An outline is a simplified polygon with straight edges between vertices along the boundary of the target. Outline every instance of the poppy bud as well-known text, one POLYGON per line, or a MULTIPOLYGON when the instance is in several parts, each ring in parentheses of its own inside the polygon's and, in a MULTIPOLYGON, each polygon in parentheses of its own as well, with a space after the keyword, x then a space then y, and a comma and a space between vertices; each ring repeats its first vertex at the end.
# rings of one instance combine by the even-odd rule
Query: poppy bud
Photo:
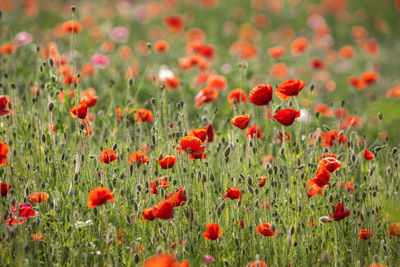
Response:
POLYGON ((380 112, 378 114, 379 121, 380 119, 382 122, 383 118, 383 114, 384 113, 380 112))
POLYGON ((142 188, 141 184, 138 184, 136 187, 139 192, 143 189, 142 188))
POLYGON ((139 260, 139 256, 140 255, 136 254, 134 256, 134 261, 137 265, 139 263, 140 259, 139 260))
POLYGON ((310 86, 310 91, 312 92, 314 90, 315 86, 316 85, 312 84, 310 86))
POLYGON ((293 225, 290 227, 289 233, 290 231, 290 235, 293 235, 295 231, 295 229, 293 225))
POLYGON ((71 10, 74 14, 76 10, 76 6, 73 5, 71 6, 71 10))
POLYGON ((332 220, 329 216, 323 216, 319 218, 319 222, 322 224, 326 224, 333 221, 332 220))
POLYGON ((392 150, 392 154, 394 155, 397 154, 398 150, 397 146, 396 148, 395 146, 392 150))

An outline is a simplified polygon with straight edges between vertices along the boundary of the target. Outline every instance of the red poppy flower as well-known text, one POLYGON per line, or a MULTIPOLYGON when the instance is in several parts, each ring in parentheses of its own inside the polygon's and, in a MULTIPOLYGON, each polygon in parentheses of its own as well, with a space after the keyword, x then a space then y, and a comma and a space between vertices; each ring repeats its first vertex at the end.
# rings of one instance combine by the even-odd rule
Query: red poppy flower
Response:
POLYGON ((339 202, 336 207, 332 205, 331 205, 333 209, 333 214, 331 213, 329 217, 334 218, 335 221, 339 221, 349 216, 351 212, 349 209, 347 209, 345 210, 342 203, 339 202))
POLYGON ((164 188, 164 190, 167 189, 169 184, 168 183, 166 180, 159 178, 157 178, 156 181, 150 183, 150 193, 152 194, 156 194, 158 193, 157 188, 160 186, 164 188))
POLYGON ((154 43, 154 49, 155 51, 160 53, 165 52, 169 50, 169 45, 167 41, 163 40, 159 40, 154 43))
POLYGON ((166 199, 171 201, 172 202, 174 207, 176 207, 180 206, 187 201, 186 189, 184 188, 179 188, 179 189, 177 192, 171 193, 168 194, 166 199))
POLYGON ((129 164, 132 165, 134 161, 135 162, 141 165, 147 163, 148 159, 147 155, 143 152, 139 151, 136 151, 129 155, 129 164))
POLYGON ((374 158, 374 154, 372 152, 365 148, 363 152, 363 155, 366 160, 373 160, 374 158))
POLYGON ((226 89, 227 85, 226 79, 224 76, 213 74, 214 75, 210 75, 207 80, 207 86, 212 89, 216 89, 220 91, 222 91, 226 89))
POLYGON ((271 228, 271 224, 269 223, 260 223, 256 228, 256 232, 261 235, 271 237, 276 236, 278 234, 278 230, 276 228, 275 231, 271 228))
POLYGON ((231 119, 231 124, 232 124, 238 128, 242 130, 246 128, 247 128, 248 125, 250 120, 251 116, 247 114, 242 115, 236 116, 231 119))
POLYGON ((47 193, 43 192, 36 192, 29 195, 29 197, 30 201, 39 203, 47 201, 47 200, 49 196, 47 193))
POLYGON ((179 151, 183 151, 189 153, 196 151, 200 148, 203 142, 198 138, 194 136, 186 136, 180 139, 180 147, 179 147, 175 150, 179 151))
POLYGON ((199 159, 203 159, 207 158, 207 154, 205 152, 206 147, 204 146, 202 147, 201 147, 197 150, 190 153, 190 159, 192 160, 199 159))
POLYGON ((167 90, 173 90, 178 89, 179 85, 180 85, 180 81, 178 77, 174 76, 175 77, 165 78, 165 83, 167 90))
POLYGON ((78 118, 82 119, 86 119, 85 118, 87 114, 87 111, 88 107, 86 103, 87 102, 84 102, 77 105, 74 105, 70 110, 70 115, 74 118, 78 117, 78 118))
POLYGON ((151 221, 155 219, 154 213, 156 208, 154 207, 149 207, 144 209, 142 215, 141 213, 141 218, 145 221, 151 221))
POLYGON ((325 157, 321 159, 318 165, 318 169, 325 169, 329 171, 331 173, 341 168, 340 162, 334 157, 325 157))
POLYGON ((193 129, 193 130, 188 132, 189 137, 190 136, 194 136, 198 138, 203 142, 206 140, 207 136, 207 129, 201 128, 203 129, 198 128, 197 129, 193 129))
POLYGON ((258 106, 268 105, 272 99, 272 92, 273 90, 271 85, 269 84, 262 84, 255 87, 250 91, 249 96, 249 101, 254 104, 258 106))
POLYGON ((322 187, 326 185, 329 185, 329 181, 331 174, 326 168, 318 168, 316 172, 316 177, 311 179, 307 182, 310 187, 314 184, 319 185, 317 186, 322 187))
POLYGON ((214 224, 210 224, 206 225, 206 232, 202 234, 205 239, 210 240, 216 240, 221 236, 222 232, 222 231, 218 224, 216 223, 212 223, 214 224))
POLYGON ((291 96, 297 96, 301 90, 302 90, 306 83, 298 79, 291 79, 283 82, 279 85, 279 86, 275 91, 276 96, 281 100, 286 101, 284 100, 288 100, 291 96))
POLYGON ((13 185, 5 184, 7 183, 0 182, 1 196, 4 197, 6 196, 9 190, 10 189, 11 189, 13 185))
POLYGON ((339 132, 336 130, 332 130, 330 131, 325 133, 321 132, 322 141, 322 145, 325 147, 330 147, 334 145, 335 144, 347 143, 347 137, 343 134, 342 133, 339 137, 339 132))
POLYGON ((247 96, 245 92, 242 89, 238 88, 237 89, 233 89, 228 95, 228 102, 231 104, 232 108, 234 107, 235 103, 245 102, 247 101, 247 96), (234 101, 235 99, 235 102, 234 101))
POLYGON ((263 177, 260 177, 259 187, 263 187, 265 185, 267 178, 266 176, 261 176, 263 177))
POLYGON ((1 97, 0 95, 0 117, 6 116, 6 115, 10 114, 10 109, 9 111, 8 106, 9 100, 7 96, 2 95, 1 97))
POLYGON ((317 194, 323 195, 322 190, 323 188, 319 186, 316 184, 312 184, 312 185, 308 191, 307 193, 308 197, 309 198, 310 198, 317 194))
POLYGON ((203 129, 206 129, 207 133, 207 140, 208 142, 212 142, 214 138, 215 134, 215 131, 213 129, 213 125, 211 124, 207 125, 209 126, 204 126, 203 129))
POLYGON ((373 233, 368 229, 361 229, 358 234, 358 237, 363 240, 365 240, 369 239, 373 237, 373 233))
POLYGON ((217 101, 218 101, 218 96, 219 92, 217 89, 208 87, 204 87, 196 96, 195 99, 196 105, 195 103, 195 108, 200 108, 203 104, 212 102, 217 101))
POLYGON ((85 104, 89 107, 93 107, 97 103, 98 99, 96 92, 93 88, 90 88, 85 91, 82 92, 80 96, 81 103, 87 103, 85 104))
POLYGON ((164 200, 162 201, 153 208, 155 208, 153 211, 153 215, 155 218, 159 218, 165 220, 167 220, 171 218, 173 214, 173 205, 172 201, 168 200, 164 200))
POLYGON ((100 162, 108 164, 111 162, 115 161, 117 159, 117 155, 115 151, 111 149, 104 149, 100 154, 99 161, 100 159, 100 162))
POLYGON ((160 159, 157 159, 158 162, 162 169, 166 169, 171 168, 175 165, 176 159, 176 157, 175 156, 163 155, 164 156, 160 159))
POLYGON ((152 122, 154 118, 153 114, 151 110, 143 109, 137 109, 135 113, 135 119, 137 122, 138 123, 144 122, 145 121, 152 122))
POLYGON ((96 207, 104 204, 107 202, 111 201, 115 201, 114 195, 112 193, 108 188, 103 187, 99 186, 90 191, 89 194, 87 204, 89 208, 96 208, 96 207))
POLYGON ((8 148, 7 144, 4 143, 0 141, 0 167, 7 164, 8 166, 9 162, 8 164, 7 159, 8 148))
POLYGON ((265 135, 261 132, 261 128, 259 126, 253 125, 254 126, 250 126, 246 132, 246 137, 249 137, 249 135, 252 140, 253 138, 253 137, 255 134, 257 138, 263 138, 264 136, 265 135))
POLYGON ((170 15, 164 19, 164 23, 167 29, 171 31, 171 32, 176 34, 181 33, 184 27, 183 19, 178 15, 170 15))
POLYGON ((242 199, 241 193, 239 189, 238 191, 238 186, 237 186, 233 189, 231 189, 228 185, 227 189, 227 193, 224 195, 223 196, 224 199, 228 198, 233 199, 242 199))
POLYGON ((36 212, 32 209, 32 205, 29 203, 20 203, 18 208, 17 210, 17 206, 15 206, 11 207, 11 213, 12 217, 7 219, 7 221, 6 221, 8 225, 21 224, 26 223, 24 222, 28 219, 27 218, 36 216, 36 212))
POLYGON ((348 81, 350 85, 358 90, 363 90, 365 88, 365 84, 366 85, 364 80, 355 76, 350 76, 348 79, 348 81))
POLYGON ((301 112, 290 109, 282 109, 284 110, 279 110, 274 116, 275 119, 281 124, 285 126, 289 126, 293 123, 296 118, 300 117, 300 113, 301 112))

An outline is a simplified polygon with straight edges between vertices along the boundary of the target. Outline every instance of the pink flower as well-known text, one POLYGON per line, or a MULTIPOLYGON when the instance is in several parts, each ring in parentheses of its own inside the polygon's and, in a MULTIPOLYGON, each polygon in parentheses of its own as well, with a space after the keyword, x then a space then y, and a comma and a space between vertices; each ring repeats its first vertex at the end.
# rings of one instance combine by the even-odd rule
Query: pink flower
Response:
POLYGON ((204 255, 203 258, 206 264, 211 264, 215 261, 214 260, 213 256, 209 255, 204 255))
POLYGON ((118 43, 125 43, 128 41, 129 35, 129 29, 125 27, 121 26, 119 26, 112 29, 109 35, 111 40, 118 43))
POLYGON ((8 219, 7 220, 7 224, 11 226, 11 225, 16 224, 24 224, 27 219, 27 218, 36 216, 36 212, 32 209, 32 205, 29 203, 21 203, 23 204, 19 204, 19 206, 18 211, 16 205, 11 207, 11 211, 12 217, 8 219))
POLYGON ((16 35, 15 39, 18 45, 24 45, 30 43, 32 40, 32 35, 28 33, 23 31, 24 32, 20 32, 16 35))
POLYGON ((91 57, 91 61, 97 66, 101 68, 106 68, 109 63, 109 58, 105 55, 98 53, 91 57))

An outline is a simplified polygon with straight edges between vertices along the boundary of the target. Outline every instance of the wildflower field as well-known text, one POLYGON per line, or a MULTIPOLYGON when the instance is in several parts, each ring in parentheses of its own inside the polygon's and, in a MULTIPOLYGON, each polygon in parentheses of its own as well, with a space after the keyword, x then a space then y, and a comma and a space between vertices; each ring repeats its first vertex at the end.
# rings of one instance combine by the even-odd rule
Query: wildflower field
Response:
POLYGON ((400 1, 396 0, 115 0, 52 1, 48 0, 0 0, 0 266, 143 266, 147 267, 188 266, 400 266, 400 171, 399 167, 400 119, 400 1))

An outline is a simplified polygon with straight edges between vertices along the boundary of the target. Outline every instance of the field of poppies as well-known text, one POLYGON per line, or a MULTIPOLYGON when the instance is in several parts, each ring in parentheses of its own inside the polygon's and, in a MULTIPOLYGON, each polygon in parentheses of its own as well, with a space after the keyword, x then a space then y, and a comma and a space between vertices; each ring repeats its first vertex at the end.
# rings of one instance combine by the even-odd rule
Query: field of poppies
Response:
POLYGON ((400 123, 400 0, 154 0, 150 1, 128 0, 57 1, 47 0, 0 0, 0 258, 1 266, 123 266, 167 267, 190 266, 400 266, 400 169, 399 165, 400 123))

